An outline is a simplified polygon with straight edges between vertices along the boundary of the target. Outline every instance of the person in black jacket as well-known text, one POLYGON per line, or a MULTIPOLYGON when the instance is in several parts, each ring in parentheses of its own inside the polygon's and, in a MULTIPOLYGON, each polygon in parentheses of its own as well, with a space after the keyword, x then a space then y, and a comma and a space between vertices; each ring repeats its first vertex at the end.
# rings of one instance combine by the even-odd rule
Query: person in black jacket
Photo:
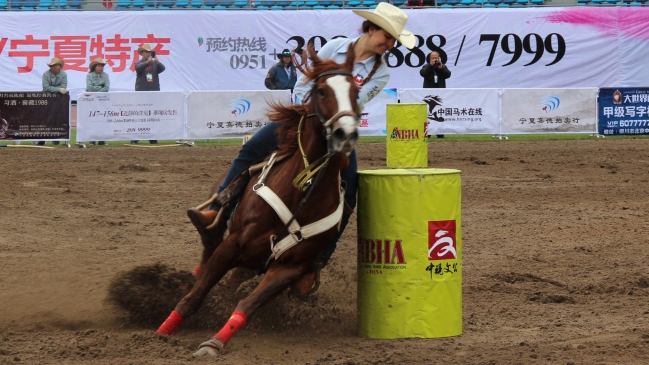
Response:
MULTIPOLYGON (((138 52, 142 57, 135 65, 136 76, 135 91, 160 91, 159 73, 165 72, 165 67, 154 54, 153 50, 149 44, 144 44, 138 48, 138 52)), ((150 144, 157 144, 158 140, 149 140, 150 144)), ((138 143, 138 140, 131 140, 131 143, 138 143)))
POLYGON ((296 68, 291 59, 291 53, 288 49, 284 49, 281 54, 281 60, 270 69, 265 79, 265 86, 270 90, 293 89, 297 80, 297 75, 296 68))
POLYGON ((433 51, 426 57, 427 63, 420 71, 420 75, 424 78, 423 88, 446 88, 446 79, 451 78, 451 71, 442 62, 438 52, 433 51))
MULTIPOLYGON (((433 50, 426 58, 427 62, 420 71, 420 75, 424 78, 423 84, 423 88, 446 88, 446 79, 451 78, 451 72, 441 60, 439 53, 433 50)), ((444 134, 438 134, 437 138, 444 138, 444 134)))

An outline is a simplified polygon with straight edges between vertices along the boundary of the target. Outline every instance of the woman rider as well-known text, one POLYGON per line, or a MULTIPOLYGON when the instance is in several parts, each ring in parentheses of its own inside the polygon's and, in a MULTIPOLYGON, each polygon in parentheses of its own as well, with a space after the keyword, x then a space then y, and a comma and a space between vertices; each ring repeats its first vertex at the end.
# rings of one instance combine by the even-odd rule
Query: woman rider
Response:
MULTIPOLYGON (((353 43, 355 55, 353 75, 359 89, 358 104, 360 109, 385 87, 390 77, 388 67, 382 56, 394 46, 397 40, 409 49, 415 47, 415 36, 404 28, 408 19, 407 13, 386 2, 382 2, 372 11, 352 10, 358 15, 366 19, 362 24, 362 37, 353 39, 339 38, 327 42, 318 53, 320 59, 331 59, 339 63, 344 63, 349 45, 353 43)), ((244 145, 231 165, 223 182, 217 192, 222 192, 237 175, 254 163, 270 155, 272 151, 278 148, 276 131, 280 124, 269 123, 262 128, 244 145)), ((341 179, 346 182, 345 203, 353 210, 356 204, 357 180, 357 166, 356 151, 350 154, 348 167, 341 172, 341 179)), ((190 209, 187 214, 202 236, 206 234, 206 227, 211 224, 220 208, 219 204, 213 203, 207 210, 201 211, 190 209)), ((320 268, 325 266, 336 248, 336 244, 349 220, 350 214, 343 214, 339 231, 332 241, 320 255, 317 264, 320 268)), ((301 75, 294 90, 298 100, 304 100, 311 89, 313 81, 307 83, 305 75, 301 75)))

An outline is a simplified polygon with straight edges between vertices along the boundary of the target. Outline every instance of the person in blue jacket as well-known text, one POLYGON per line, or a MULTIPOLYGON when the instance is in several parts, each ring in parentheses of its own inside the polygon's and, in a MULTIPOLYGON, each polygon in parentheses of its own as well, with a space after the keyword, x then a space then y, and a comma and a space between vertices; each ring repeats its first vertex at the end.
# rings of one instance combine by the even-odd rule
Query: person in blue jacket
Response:
POLYGON ((288 49, 284 49, 281 54, 280 62, 271 67, 265 79, 265 85, 268 89, 272 90, 293 89, 297 81, 297 73, 296 68, 292 61, 291 53, 288 49))

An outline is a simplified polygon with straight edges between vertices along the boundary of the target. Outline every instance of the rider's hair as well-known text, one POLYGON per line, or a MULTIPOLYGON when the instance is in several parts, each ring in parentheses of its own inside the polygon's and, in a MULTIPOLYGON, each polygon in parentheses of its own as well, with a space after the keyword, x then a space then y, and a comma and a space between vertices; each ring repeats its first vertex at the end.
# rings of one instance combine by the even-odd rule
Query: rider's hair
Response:
MULTIPOLYGON (((375 60, 374 65, 372 69, 368 75, 364 79, 361 84, 361 86, 365 84, 369 81, 376 71, 382 62, 383 55, 379 54, 375 54, 375 60)), ((381 30, 383 29, 369 20, 365 20, 362 24, 361 28, 363 33, 368 33, 370 29, 381 30)))

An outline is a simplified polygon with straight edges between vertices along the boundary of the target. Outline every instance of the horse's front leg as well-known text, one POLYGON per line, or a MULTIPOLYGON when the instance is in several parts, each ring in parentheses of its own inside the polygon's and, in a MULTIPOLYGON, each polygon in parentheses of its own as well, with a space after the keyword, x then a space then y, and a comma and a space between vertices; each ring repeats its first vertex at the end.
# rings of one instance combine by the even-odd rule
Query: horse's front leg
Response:
POLYGON ((171 335, 175 333, 177 329, 185 319, 194 314, 199 308, 210 291, 226 273, 236 265, 237 258, 239 254, 239 250, 237 246, 230 242, 235 242, 234 237, 230 236, 227 240, 217 247, 212 256, 206 263, 195 284, 191 291, 181 300, 164 323, 159 328, 157 332, 161 334, 171 335))
POLYGON ((277 264, 271 266, 266 273, 263 280, 249 296, 239 302, 230 318, 222 329, 211 339, 201 344, 194 356, 216 356, 227 344, 234 334, 246 324, 248 317, 254 313, 257 309, 278 295, 303 274, 306 268, 301 266, 294 266, 288 267, 277 264))

